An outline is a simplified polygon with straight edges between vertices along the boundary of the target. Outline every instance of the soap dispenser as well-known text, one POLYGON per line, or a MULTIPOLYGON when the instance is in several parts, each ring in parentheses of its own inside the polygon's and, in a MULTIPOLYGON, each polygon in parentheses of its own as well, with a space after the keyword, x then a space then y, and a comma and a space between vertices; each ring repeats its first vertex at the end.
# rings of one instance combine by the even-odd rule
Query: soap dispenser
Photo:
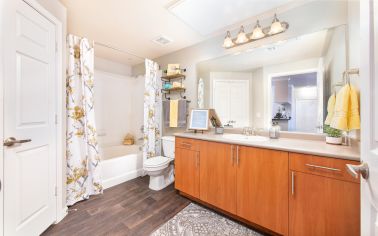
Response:
POLYGON ((269 137, 272 139, 278 139, 280 136, 280 131, 281 129, 279 125, 278 126, 278 122, 274 122, 273 120, 272 125, 269 130, 269 137))

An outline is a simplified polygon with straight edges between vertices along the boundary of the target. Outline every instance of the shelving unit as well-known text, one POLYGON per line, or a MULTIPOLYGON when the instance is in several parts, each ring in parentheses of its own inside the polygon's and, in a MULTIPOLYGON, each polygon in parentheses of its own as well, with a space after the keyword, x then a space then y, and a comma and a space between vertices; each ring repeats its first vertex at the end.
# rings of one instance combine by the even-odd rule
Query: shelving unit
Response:
MULTIPOLYGON (((183 80, 187 77, 183 74, 175 74, 173 75, 166 75, 161 77, 161 79, 163 83, 163 88, 161 91, 164 96, 165 99, 169 100, 172 98, 166 96, 168 95, 166 94, 179 93, 180 97, 184 99, 186 99, 186 97, 187 96, 183 95, 186 91, 186 89, 182 87, 183 83, 183 80), (174 80, 179 80, 181 87, 172 88, 166 89, 164 89, 165 84, 171 83, 174 80)), ((185 69, 182 71, 186 71, 185 69)))

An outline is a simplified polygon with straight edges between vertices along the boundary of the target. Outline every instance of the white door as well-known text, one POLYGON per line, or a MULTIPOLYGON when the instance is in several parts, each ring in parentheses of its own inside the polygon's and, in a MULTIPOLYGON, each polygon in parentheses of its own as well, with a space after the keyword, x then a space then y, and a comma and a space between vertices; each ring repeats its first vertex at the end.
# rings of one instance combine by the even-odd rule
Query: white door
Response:
POLYGON ((235 127, 242 127, 249 126, 249 112, 250 114, 249 105, 249 87, 249 80, 218 79, 212 79, 212 98, 211 105, 216 111, 223 125, 230 122, 235 127))
POLYGON ((56 127, 55 123, 56 103, 55 27, 52 23, 23 1, 19 0, 11 0, 9 4, 9 31, 4 39, 6 61, 4 63, 4 182, 4 236, 33 235, 38 235, 55 221, 56 211, 55 185, 56 181, 56 127), (26 142, 18 144, 11 145, 11 137, 26 142))
POLYGON ((360 14, 361 20, 360 24, 361 30, 361 74, 360 74, 361 90, 361 158, 369 170, 369 176, 361 181, 361 235, 366 236, 378 235, 378 82, 378 5, 378 1, 360 1, 360 14))

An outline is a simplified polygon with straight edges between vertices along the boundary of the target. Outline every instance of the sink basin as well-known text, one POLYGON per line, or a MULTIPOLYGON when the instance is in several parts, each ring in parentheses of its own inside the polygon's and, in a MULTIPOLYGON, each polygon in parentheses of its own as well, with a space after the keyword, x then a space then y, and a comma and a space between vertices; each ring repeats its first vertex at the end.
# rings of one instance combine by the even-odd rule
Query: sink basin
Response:
POLYGON ((224 133, 223 138, 231 140, 240 141, 244 141, 259 142, 268 141, 269 139, 268 137, 260 136, 249 136, 238 134, 225 134, 224 133))

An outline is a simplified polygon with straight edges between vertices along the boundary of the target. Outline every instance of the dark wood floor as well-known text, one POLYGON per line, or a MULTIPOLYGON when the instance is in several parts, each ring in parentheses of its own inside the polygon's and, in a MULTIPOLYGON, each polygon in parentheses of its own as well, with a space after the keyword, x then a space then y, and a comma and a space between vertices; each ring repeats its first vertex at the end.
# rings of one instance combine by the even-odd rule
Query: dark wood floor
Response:
POLYGON ((88 200, 78 203, 70 208, 68 215, 59 224, 51 226, 43 235, 65 235, 69 236, 78 235, 84 236, 89 235, 97 236, 106 235, 131 235, 135 236, 139 235, 143 236, 148 235, 175 215, 190 203, 189 199, 184 198, 177 193, 172 185, 160 191, 153 191, 148 188, 148 176, 142 178, 138 178, 105 190, 103 195, 95 196, 88 200), (78 209, 74 212, 72 209, 78 209))

